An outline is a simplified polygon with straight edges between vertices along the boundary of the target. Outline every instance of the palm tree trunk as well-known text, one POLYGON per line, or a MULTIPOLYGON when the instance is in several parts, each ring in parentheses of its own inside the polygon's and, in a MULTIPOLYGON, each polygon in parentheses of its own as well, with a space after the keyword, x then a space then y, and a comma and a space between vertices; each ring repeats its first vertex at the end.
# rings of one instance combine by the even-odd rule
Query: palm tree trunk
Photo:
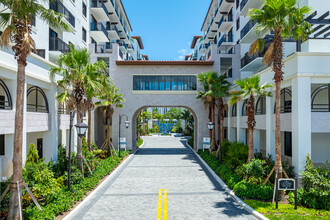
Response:
POLYGON ((25 78, 26 54, 20 56, 17 62, 18 66, 17 73, 17 89, 16 100, 15 123, 14 141, 13 164, 13 173, 10 185, 10 195, 8 217, 9 220, 16 219, 20 219, 20 212, 23 211, 19 209, 19 198, 21 198, 21 195, 18 195, 17 182, 19 182, 22 187, 22 156, 23 134, 23 123, 24 101, 25 78))
POLYGON ((281 34, 281 27, 279 27, 279 28, 275 30, 274 42, 273 61, 273 70, 275 73, 274 77, 276 85, 275 109, 276 119, 275 141, 275 166, 279 167, 279 172, 278 177, 281 178, 282 176, 281 152, 281 140, 280 119, 280 109, 281 83, 283 76, 282 68, 283 64, 282 62, 283 54, 283 40, 281 34))
POLYGON ((222 161, 221 152, 221 148, 224 137, 223 136, 223 122, 224 118, 223 113, 223 107, 224 107, 223 103, 223 99, 221 98, 219 98, 219 107, 218 111, 219 117, 220 126, 219 133, 219 147, 216 154, 219 158, 220 163, 222 161))
POLYGON ((256 124, 255 117, 255 100, 253 94, 251 94, 247 104, 247 108, 248 120, 247 125, 248 123, 248 162, 250 162, 253 158, 254 160, 254 148, 253 137, 254 129, 256 124))
POLYGON ((92 128, 91 123, 91 111, 92 110, 88 109, 88 122, 87 137, 87 142, 89 151, 93 150, 91 148, 91 126, 92 128))

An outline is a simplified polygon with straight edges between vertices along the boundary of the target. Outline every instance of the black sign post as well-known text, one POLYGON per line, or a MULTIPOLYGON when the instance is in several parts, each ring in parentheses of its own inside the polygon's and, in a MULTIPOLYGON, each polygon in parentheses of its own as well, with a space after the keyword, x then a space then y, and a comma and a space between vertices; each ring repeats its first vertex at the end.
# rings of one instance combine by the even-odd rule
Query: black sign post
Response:
POLYGON ((291 179, 287 178, 286 179, 282 178, 280 179, 276 178, 276 196, 275 194, 276 200, 276 209, 278 209, 278 191, 281 190, 285 190, 296 191, 294 192, 295 196, 295 210, 297 210, 297 181, 295 179, 291 179))

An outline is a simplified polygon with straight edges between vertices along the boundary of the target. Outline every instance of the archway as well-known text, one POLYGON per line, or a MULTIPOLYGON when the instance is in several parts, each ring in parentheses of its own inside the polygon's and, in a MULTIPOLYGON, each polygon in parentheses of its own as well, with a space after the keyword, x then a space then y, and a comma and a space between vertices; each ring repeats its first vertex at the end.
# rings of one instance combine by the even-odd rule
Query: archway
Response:
MULTIPOLYGON (((196 112, 192 109, 186 106, 143 106, 139 108, 134 112, 131 122, 132 140, 132 149, 133 153, 136 149, 137 151, 137 126, 138 128, 137 120, 139 113, 143 110, 147 108, 165 108, 169 107, 176 108, 182 108, 186 109, 193 115, 194 121, 194 126, 193 124, 194 130, 193 128, 194 136, 194 149, 197 150, 198 148, 198 124, 198 118, 196 112)), ((124 129, 122 124, 123 127, 120 129, 124 129)))

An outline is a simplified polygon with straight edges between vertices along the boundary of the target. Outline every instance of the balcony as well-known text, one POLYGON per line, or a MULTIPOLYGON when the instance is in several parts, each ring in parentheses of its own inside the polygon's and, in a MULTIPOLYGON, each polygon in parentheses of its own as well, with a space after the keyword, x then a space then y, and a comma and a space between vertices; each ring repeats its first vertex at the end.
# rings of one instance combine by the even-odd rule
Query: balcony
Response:
POLYGON ((223 35, 220 39, 218 43, 218 48, 223 47, 221 46, 226 46, 234 44, 233 43, 233 36, 232 34, 230 35, 223 35))
POLYGON ((220 32, 228 32, 233 26, 233 19, 232 14, 227 14, 229 15, 223 15, 221 19, 218 24, 218 28, 220 32))
POLYGON ((107 10, 109 13, 110 14, 116 13, 115 12, 114 2, 113 1, 115 0, 107 0, 109 1, 105 1, 104 4, 106 6, 107 10))
POLYGON ((201 44, 199 48, 199 52, 201 53, 205 53, 207 49, 206 46, 206 44, 201 44))
POLYGON ((134 46, 130 44, 129 44, 127 48, 128 53, 133 53, 134 51, 134 46))
POLYGON ((65 7, 61 1, 51 1, 49 8, 53 10, 58 13, 65 15, 66 21, 68 22, 69 26, 70 26, 74 27, 69 31, 72 31, 75 26, 75 18, 71 12, 65 7))
POLYGON ((222 13, 228 13, 234 5, 235 1, 236 0, 221 0, 219 4, 219 12, 222 13))
POLYGON ((51 55, 57 56, 61 54, 62 53, 69 53, 70 51, 70 46, 64 42, 64 41, 57 37, 50 37, 49 40, 49 51, 51 55))
POLYGON ((112 44, 110 42, 106 42, 108 43, 100 45, 99 44, 95 46, 95 53, 112 53, 112 44))
POLYGON ((92 22, 91 21, 90 28, 90 35, 97 43, 104 42, 109 42, 108 33, 106 29, 102 23, 92 22))
POLYGON ((267 48, 265 48, 264 52, 260 53, 260 52, 250 55, 247 52, 241 60, 241 71, 247 71, 256 73, 266 68, 266 65, 262 63, 262 60, 264 55, 267 50, 267 48))
POLYGON ((99 21, 109 21, 109 14, 108 10, 105 5, 103 1, 93 0, 91 6, 91 13, 96 20, 99 21))
POLYGON ((240 16, 248 16, 249 10, 249 9, 258 8, 256 9, 261 9, 264 4, 265 3, 261 0, 242 0, 242 2, 240 4, 240 16))
POLYGON ((241 34, 241 43, 251 43, 255 41, 258 37, 255 31, 255 26, 257 22, 256 20, 252 20, 254 21, 249 21, 243 28, 241 31, 240 36, 241 34))
POLYGON ((118 40, 120 39, 120 35, 118 30, 116 26, 116 25, 108 23, 107 22, 106 29, 107 30, 109 39, 114 40, 118 40))
POLYGON ((119 43, 120 49, 122 52, 126 52, 127 50, 127 46, 125 42, 121 42, 119 43))

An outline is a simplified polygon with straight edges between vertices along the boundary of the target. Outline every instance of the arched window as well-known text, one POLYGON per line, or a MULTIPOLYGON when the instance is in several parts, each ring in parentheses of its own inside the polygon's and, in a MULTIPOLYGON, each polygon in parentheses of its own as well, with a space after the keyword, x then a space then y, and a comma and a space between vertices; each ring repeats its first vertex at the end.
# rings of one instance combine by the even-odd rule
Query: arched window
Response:
POLYGON ((30 112, 36 112, 49 113, 48 103, 47 98, 44 92, 40 87, 34 86, 32 87, 30 87, 27 91, 27 111, 30 112))
POLYGON ((231 111, 232 115, 230 116, 234 117, 237 117, 237 103, 236 103, 232 105, 232 113, 231 111))
POLYGON ((265 115, 266 113, 266 100, 265 96, 261 96, 257 99, 256 106, 256 115, 265 115))
POLYGON ((321 85, 315 89, 312 93, 311 98, 311 108, 312 112, 329 112, 330 110, 330 84, 323 84, 325 85, 321 85))
POLYGON ((9 110, 13 109, 12 108, 12 101, 10 93, 8 88, 4 82, 0 78, 0 109, 9 110))
POLYGON ((242 107, 242 116, 246 116, 247 114, 247 105, 248 99, 244 100, 242 107))
POLYGON ((224 110, 223 111, 224 117, 228 117, 228 105, 226 105, 228 104, 224 105, 224 110))
MULTIPOLYGON (((292 94, 290 89, 285 88, 281 90, 281 100, 280 112, 283 113, 290 113, 292 110, 292 94)), ((274 107, 274 112, 275 114, 276 105, 274 107)))

